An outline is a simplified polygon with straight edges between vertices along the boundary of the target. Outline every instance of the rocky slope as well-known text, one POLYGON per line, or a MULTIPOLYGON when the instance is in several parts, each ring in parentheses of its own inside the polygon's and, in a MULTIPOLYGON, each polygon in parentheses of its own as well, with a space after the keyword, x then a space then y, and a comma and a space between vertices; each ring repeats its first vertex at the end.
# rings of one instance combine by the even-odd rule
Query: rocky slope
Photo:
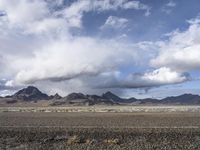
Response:
POLYGON ((98 105, 196 105, 200 104, 200 95, 185 94, 178 96, 168 97, 160 100, 156 99, 149 98, 143 99, 139 99, 133 98, 135 97, 125 99, 120 97, 116 95, 111 92, 107 92, 101 95, 102 96, 94 95, 86 95, 82 93, 72 93, 64 97, 62 97, 58 94, 53 95, 49 96, 47 94, 43 93, 37 88, 32 86, 27 86, 29 87, 20 90, 14 94, 10 96, 2 97, 0 97, 0 102, 4 100, 8 104, 13 104, 19 102, 38 102, 43 100, 47 100, 51 106, 68 105, 98 105))
POLYGON ((21 90, 17 92, 13 95, 11 96, 13 99, 20 100, 30 101, 37 100, 35 101, 40 100, 45 100, 49 99, 49 96, 48 95, 43 93, 38 89, 37 88, 32 86, 28 86, 28 87, 21 90))

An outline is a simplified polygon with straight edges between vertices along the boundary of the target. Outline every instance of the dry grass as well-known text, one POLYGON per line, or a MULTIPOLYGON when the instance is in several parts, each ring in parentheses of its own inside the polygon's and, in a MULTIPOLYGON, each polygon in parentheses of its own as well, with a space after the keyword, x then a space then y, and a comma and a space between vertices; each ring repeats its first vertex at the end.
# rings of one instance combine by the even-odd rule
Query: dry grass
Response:
POLYGON ((107 139, 103 141, 103 143, 110 144, 119 144, 119 142, 120 144, 119 139, 107 139))
POLYGON ((79 137, 76 135, 73 136, 68 138, 67 142, 65 142, 69 145, 77 144, 81 143, 81 141, 80 137, 79 137))

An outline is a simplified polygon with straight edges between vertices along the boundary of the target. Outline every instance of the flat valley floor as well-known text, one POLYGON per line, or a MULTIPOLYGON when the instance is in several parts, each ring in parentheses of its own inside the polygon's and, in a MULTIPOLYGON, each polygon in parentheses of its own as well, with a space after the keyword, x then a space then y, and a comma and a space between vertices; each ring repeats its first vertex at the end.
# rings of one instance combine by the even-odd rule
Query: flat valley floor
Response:
POLYGON ((200 149, 200 112, 151 112, 122 113, 90 112, 67 112, 63 113, 49 112, 0 112, 0 150, 52 150, 128 150, 196 150, 200 149))

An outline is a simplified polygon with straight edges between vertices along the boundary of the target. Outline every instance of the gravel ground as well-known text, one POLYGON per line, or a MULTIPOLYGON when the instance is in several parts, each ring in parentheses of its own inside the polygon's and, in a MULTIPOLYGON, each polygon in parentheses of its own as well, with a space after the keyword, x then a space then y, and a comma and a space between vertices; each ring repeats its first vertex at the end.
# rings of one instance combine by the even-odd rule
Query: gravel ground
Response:
POLYGON ((88 149, 95 150, 118 150, 122 149, 127 150, 173 150, 196 150, 200 149, 200 129, 105 129, 99 128, 85 129, 53 128, 14 128, 10 129, 6 128, 0 128, 0 149, 19 150, 29 149, 32 150, 64 150, 68 149, 77 150, 90 150, 88 149))
POLYGON ((118 127, 123 128, 146 127, 150 128, 159 127, 200 127, 200 113, 50 113, 52 112, 46 113, 39 112, 35 113, 31 113, 25 112, 27 113, 13 112, 7 112, 3 113, 0 113, 0 126, 28 126, 44 126, 77 127, 104 127, 108 128, 113 127, 113 128, 118 127))
POLYGON ((6 113, 0 113, 0 150, 25 150, 23 149, 32 150, 81 150, 133 150, 196 150, 200 149, 200 114, 196 113, 161 113, 163 114, 155 113, 23 113, 10 112, 6 113))

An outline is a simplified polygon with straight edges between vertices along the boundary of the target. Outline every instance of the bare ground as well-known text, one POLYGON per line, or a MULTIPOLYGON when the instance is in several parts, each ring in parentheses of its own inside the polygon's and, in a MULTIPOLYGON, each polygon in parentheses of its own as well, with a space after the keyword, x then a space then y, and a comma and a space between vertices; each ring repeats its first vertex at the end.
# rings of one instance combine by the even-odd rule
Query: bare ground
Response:
POLYGON ((84 150, 95 149, 110 150, 114 149, 118 150, 122 149, 131 150, 173 150, 195 150, 200 149, 200 113, 190 113, 186 112, 182 113, 33 113, 5 112, 0 114, 0 149, 18 150, 29 149, 33 150, 37 149, 42 150, 47 149, 80 150, 80 149, 84 150))

